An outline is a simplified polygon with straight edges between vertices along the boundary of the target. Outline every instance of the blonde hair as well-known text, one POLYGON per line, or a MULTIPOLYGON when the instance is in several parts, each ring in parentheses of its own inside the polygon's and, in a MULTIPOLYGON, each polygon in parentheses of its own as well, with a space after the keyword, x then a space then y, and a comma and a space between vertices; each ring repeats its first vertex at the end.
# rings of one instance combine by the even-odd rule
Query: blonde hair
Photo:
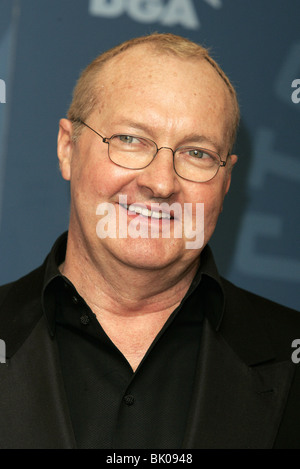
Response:
POLYGON ((159 54, 161 53, 172 54, 180 58, 187 59, 205 59, 215 69, 226 85, 230 93, 232 100, 232 105, 231 116, 232 123, 229 137, 230 149, 231 150, 235 141, 240 115, 238 102, 236 92, 229 79, 220 67, 210 55, 207 49, 183 37, 169 33, 154 33, 149 35, 131 39, 124 42, 108 50, 100 55, 95 59, 84 69, 79 78, 73 92, 73 98, 67 114, 68 119, 73 120, 73 135, 74 141, 80 135, 81 129, 81 123, 75 120, 80 118, 84 122, 94 109, 98 102, 99 97, 97 91, 99 87, 98 76, 104 65, 113 58, 133 47, 141 45, 148 45, 159 54))

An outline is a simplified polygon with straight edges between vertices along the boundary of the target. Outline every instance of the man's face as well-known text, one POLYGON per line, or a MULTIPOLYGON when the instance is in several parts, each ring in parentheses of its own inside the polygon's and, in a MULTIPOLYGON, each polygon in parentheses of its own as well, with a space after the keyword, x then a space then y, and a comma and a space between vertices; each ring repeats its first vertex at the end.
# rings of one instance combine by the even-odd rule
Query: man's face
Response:
MULTIPOLYGON (((161 149, 151 164, 143 169, 135 170, 123 168, 114 164, 108 157, 107 144, 102 142, 101 138, 85 126, 76 144, 69 143, 66 136, 71 128, 69 121, 62 120, 59 138, 59 153, 63 178, 71 180, 71 211, 69 231, 97 266, 110 258, 136 268, 157 269, 172 265, 186 266, 197 258, 203 246, 196 249, 186 249, 186 243, 191 241, 186 219, 159 219, 134 213, 118 203, 127 199, 127 205, 138 204, 149 207, 161 204, 176 204, 185 214, 185 207, 192 207, 192 228, 202 230, 202 221, 196 219, 196 204, 204 204, 204 246, 208 241, 213 232, 222 207, 224 197, 229 188, 230 174, 226 167, 220 169, 214 179, 204 183, 191 182, 178 177, 173 168, 173 156, 169 149, 161 149), (97 208, 102 203, 110 203, 116 216, 116 237, 99 238, 96 230, 101 217, 97 208), (118 237, 120 216, 128 228, 138 216, 140 230, 148 237, 118 237), (174 228, 177 223, 187 224, 181 228, 182 237, 175 237, 174 228), (167 222, 170 227, 170 237, 162 237, 162 229, 167 222)), ((136 47, 108 62, 98 79, 101 84, 99 104, 85 122, 106 138, 114 134, 135 135, 148 138, 156 142, 158 147, 168 147, 175 149, 181 146, 195 146, 209 149, 219 153, 222 160, 226 159, 229 144, 228 140, 230 99, 226 86, 214 69, 204 60, 199 62, 184 60, 165 55, 153 55, 143 47, 136 47)))

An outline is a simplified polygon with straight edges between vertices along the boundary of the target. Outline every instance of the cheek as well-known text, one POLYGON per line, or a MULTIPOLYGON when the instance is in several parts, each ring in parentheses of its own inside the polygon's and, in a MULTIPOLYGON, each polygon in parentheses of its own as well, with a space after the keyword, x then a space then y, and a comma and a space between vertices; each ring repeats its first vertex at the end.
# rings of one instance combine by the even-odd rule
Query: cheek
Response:
MULTIPOLYGON (((224 196, 224 190, 218 186, 218 190, 214 185, 207 185, 204 190, 203 190, 194 196, 199 202, 204 204, 204 229, 205 243, 210 238, 214 230, 219 216, 222 208, 224 196)), ((201 223, 197 221, 199 227, 201 223)))
POLYGON ((131 185, 135 178, 136 174, 132 171, 120 167, 114 164, 109 161, 107 165, 103 165, 96 170, 91 172, 91 178, 93 178, 94 183, 96 191, 100 197, 106 200, 112 199, 115 200, 119 193, 126 192, 126 188, 127 188, 131 185))
POLYGON ((117 194, 132 179, 132 175, 122 168, 118 167, 109 160, 99 161, 96 159, 90 159, 90 161, 86 161, 85 164, 81 164, 75 167, 72 173, 71 184, 77 197, 82 197, 85 199, 93 200, 98 203, 102 200, 108 200, 117 194))
POLYGON ((222 203, 220 198, 216 198, 218 199, 213 199, 208 202, 207 201, 204 205, 205 221, 206 227, 210 230, 215 226, 219 215, 221 211, 222 203))

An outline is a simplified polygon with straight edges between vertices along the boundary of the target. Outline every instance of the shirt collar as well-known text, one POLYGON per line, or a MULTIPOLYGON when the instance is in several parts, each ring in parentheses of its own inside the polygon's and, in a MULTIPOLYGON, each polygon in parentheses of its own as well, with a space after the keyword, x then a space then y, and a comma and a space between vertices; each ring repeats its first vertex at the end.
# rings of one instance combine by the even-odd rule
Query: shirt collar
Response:
MULTIPOLYGON (((197 290, 197 295, 201 295, 203 302, 205 314, 216 331, 220 326, 224 311, 225 305, 225 298, 221 280, 210 248, 207 244, 201 254, 201 259, 199 267, 188 291, 182 301, 181 304, 191 295, 197 290)), ((64 232, 56 241, 46 261, 46 265, 42 295, 42 302, 44 313, 46 316, 51 335, 55 334, 55 320, 57 304, 56 297, 57 291, 61 288, 68 286, 68 290, 79 296, 73 284, 59 272, 59 265, 64 262, 66 250, 68 233, 64 232)))
POLYGON ((207 318, 215 330, 218 330, 221 324, 225 308, 225 296, 220 275, 219 275, 211 249, 207 244, 201 253, 200 263, 198 269, 189 289, 183 301, 190 295, 191 295, 197 290, 196 295, 201 297, 203 307, 207 318))
POLYGON ((56 293, 59 286, 68 281, 65 277, 64 278, 59 270, 60 264, 64 261, 65 257, 68 233, 64 232, 56 241, 53 246, 46 260, 46 266, 43 285, 42 296, 42 303, 43 311, 46 317, 48 325, 51 335, 54 335, 55 329, 55 320, 57 304, 56 299, 56 293))

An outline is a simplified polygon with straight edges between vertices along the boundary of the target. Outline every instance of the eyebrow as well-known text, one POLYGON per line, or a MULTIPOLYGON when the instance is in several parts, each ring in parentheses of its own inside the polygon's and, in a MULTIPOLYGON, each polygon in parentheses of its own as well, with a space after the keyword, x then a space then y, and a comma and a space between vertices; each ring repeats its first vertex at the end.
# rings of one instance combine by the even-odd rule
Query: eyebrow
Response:
MULTIPOLYGON (((221 146, 213 139, 207 136, 197 133, 190 133, 192 134, 187 134, 180 140, 185 141, 190 141, 197 142, 201 145, 207 143, 211 145, 215 148, 218 153, 221 151, 221 146)), ((113 122, 113 125, 122 125, 127 126, 134 130, 141 131, 147 134, 151 134, 151 127, 145 124, 139 122, 124 120, 113 122)))

